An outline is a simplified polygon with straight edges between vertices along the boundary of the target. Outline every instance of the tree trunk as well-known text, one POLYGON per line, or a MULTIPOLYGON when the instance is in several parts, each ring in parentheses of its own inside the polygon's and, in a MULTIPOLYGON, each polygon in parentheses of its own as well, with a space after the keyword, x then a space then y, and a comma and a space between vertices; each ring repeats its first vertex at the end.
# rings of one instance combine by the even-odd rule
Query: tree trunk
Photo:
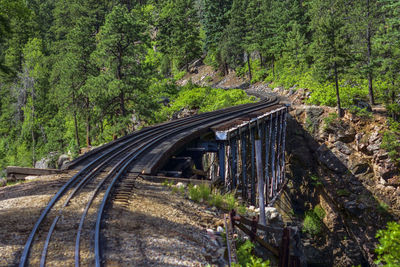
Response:
POLYGON ((370 14, 370 9, 369 0, 365 0, 367 1, 367 20, 368 22, 366 34, 367 42, 367 47, 368 67, 368 81, 369 97, 370 103, 371 105, 375 105, 373 87, 373 79, 371 67, 371 59, 372 55, 371 48, 371 25, 369 20, 370 14))
POLYGON ((75 135, 76 143, 79 150, 80 148, 79 134, 78 130, 77 115, 75 110, 74 109, 73 115, 74 119, 75 135))
POLYGON ((86 98, 86 113, 87 111, 86 120, 86 143, 87 147, 89 147, 91 146, 90 129, 91 131, 90 120, 90 111, 89 102, 89 98, 86 98))
POLYGON ((334 66, 335 83, 336 90, 337 104, 338 114, 339 118, 343 117, 343 112, 341 108, 340 99, 339 89, 338 82, 338 78, 337 65, 335 61, 334 66))
POLYGON ((250 62, 250 53, 248 53, 247 56, 248 71, 249 75, 250 83, 252 79, 251 65, 250 62))
POLYGON ((260 65, 262 69, 264 66, 263 58, 262 53, 259 53, 260 59, 260 65))
POLYGON ((275 60, 273 56, 272 59, 272 68, 273 76, 273 80, 275 80, 275 60))

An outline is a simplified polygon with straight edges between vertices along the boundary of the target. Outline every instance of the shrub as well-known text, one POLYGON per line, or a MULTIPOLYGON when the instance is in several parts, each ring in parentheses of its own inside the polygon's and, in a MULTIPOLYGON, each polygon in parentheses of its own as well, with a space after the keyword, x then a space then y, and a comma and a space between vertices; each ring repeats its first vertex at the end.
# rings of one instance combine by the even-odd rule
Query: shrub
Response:
POLYGON ((373 117, 371 112, 370 112, 365 108, 360 108, 356 106, 351 106, 349 109, 350 113, 360 118, 365 119, 371 119, 373 117))
POLYGON ((262 259, 255 256, 252 253, 253 250, 255 245, 248 240, 246 240, 246 241, 238 246, 237 250, 238 264, 231 265, 234 266, 259 267, 266 267, 270 266, 270 262, 268 261, 263 261, 262 259))
POLYGON ((236 202, 235 193, 229 193, 224 195, 224 202, 226 209, 230 210, 235 209, 236 205, 236 202))
POLYGON ((389 222, 386 229, 379 230, 376 236, 379 240, 379 244, 376 250, 378 257, 376 264, 386 264, 383 266, 400 266, 400 224, 393 222, 389 222))
POLYGON ((223 197, 219 192, 215 192, 217 193, 212 194, 210 200, 209 199, 209 204, 216 207, 217 208, 221 208, 223 203, 223 197))
POLYGON ((340 196, 346 196, 346 197, 350 196, 350 192, 348 190, 344 189, 340 189, 336 191, 337 195, 340 196))
POLYGON ((389 130, 385 132, 382 139, 381 148, 385 149, 388 153, 389 156, 396 164, 400 164, 400 123, 390 119, 389 121, 390 125, 389 130))
POLYGON ((190 184, 188 187, 189 193, 189 198, 194 201, 197 202, 199 202, 201 198, 201 194, 199 188, 194 186, 190 184))
POLYGON ((337 124, 339 117, 338 119, 338 114, 336 113, 329 113, 327 117, 324 118, 324 124, 325 122, 324 129, 325 131, 330 127, 334 125, 336 122, 337 124))
POLYGON ((322 221, 325 216, 325 212, 320 205, 317 205, 314 209, 306 212, 304 221, 303 222, 303 229, 302 231, 309 234, 313 236, 319 235, 322 231, 322 225, 323 225, 322 221))
POLYGON ((209 186, 205 184, 201 184, 198 188, 201 199, 205 200, 203 201, 208 201, 210 197, 211 191, 210 187, 209 186))

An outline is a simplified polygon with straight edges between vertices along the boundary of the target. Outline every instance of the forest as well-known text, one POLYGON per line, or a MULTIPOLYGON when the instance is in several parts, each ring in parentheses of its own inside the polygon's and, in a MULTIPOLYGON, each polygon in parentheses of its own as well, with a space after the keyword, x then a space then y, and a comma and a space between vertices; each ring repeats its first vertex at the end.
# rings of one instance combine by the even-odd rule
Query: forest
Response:
POLYGON ((213 97, 205 97, 210 94, 210 88, 199 88, 192 85, 180 89, 175 83, 189 70, 190 63, 199 58, 219 71, 223 75, 233 71, 253 82, 261 81, 294 89, 302 87, 311 90, 310 103, 345 108, 351 106, 356 98, 370 103, 384 105, 393 119, 392 127, 399 127, 400 105, 399 101, 400 67, 400 1, 394 0, 137 0, 0 0, 0 169, 8 165, 32 166, 38 160, 50 152, 78 154, 80 147, 100 144, 150 124, 169 119, 174 110, 190 105, 206 111, 244 102, 251 101, 242 91, 221 91, 213 97), (171 106, 163 106, 164 99, 175 101, 171 106))

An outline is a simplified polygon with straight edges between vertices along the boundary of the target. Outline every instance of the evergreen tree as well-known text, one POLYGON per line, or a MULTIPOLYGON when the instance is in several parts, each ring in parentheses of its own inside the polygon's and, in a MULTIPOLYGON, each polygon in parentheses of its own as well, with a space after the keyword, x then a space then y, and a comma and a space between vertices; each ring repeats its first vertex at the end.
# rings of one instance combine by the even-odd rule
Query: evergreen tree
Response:
POLYGON ((340 75, 346 73, 348 67, 350 63, 350 42, 348 34, 347 34, 343 16, 346 14, 345 3, 341 1, 335 1, 331 0, 327 1, 323 0, 313 0, 311 3, 310 15, 311 19, 311 26, 314 31, 312 49, 314 60, 315 60, 314 69, 317 75, 323 80, 329 80, 335 83, 338 113, 339 117, 343 117, 343 112, 341 108, 339 85, 340 75))
POLYGON ((378 4, 381 4, 381 10, 385 15, 385 20, 383 24, 380 24, 379 30, 374 38, 374 47, 376 51, 379 51, 379 60, 380 66, 379 68, 380 78, 388 82, 388 89, 385 95, 387 101, 395 104, 398 99, 398 94, 400 93, 399 86, 400 80, 398 75, 400 71, 400 23, 399 19, 400 15, 400 2, 393 0, 380 0, 378 4))
POLYGON ((187 71, 190 62, 201 54, 201 47, 199 33, 199 21, 193 0, 166 0, 162 7, 157 24, 158 29, 157 38, 157 46, 161 52, 165 54, 169 59, 175 61, 175 64, 178 69, 184 66, 187 71))
POLYGON ((146 67, 144 62, 149 42, 149 35, 143 22, 140 10, 133 9, 131 12, 124 6, 116 5, 113 9, 107 16, 105 23, 101 28, 97 36, 98 43, 96 49, 92 55, 92 58, 100 69, 100 74, 96 77, 92 78, 87 88, 96 101, 101 105, 100 107, 105 112, 116 131, 115 133, 126 133, 126 129, 127 125, 131 125, 131 117, 133 113, 140 117, 141 106, 147 102, 144 99, 151 97, 146 95, 147 86, 146 67))

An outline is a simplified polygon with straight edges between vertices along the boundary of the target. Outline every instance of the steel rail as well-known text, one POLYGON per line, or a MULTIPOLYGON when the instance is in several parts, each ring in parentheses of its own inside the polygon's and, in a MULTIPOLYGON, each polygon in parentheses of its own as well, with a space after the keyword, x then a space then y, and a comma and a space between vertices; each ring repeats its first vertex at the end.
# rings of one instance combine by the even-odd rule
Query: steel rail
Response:
MULTIPOLYGON (((103 197, 103 199, 99 208, 96 222, 95 231, 95 267, 101 267, 101 258, 102 256, 100 250, 100 231, 102 218, 104 211, 106 203, 114 186, 117 181, 125 172, 130 164, 141 154, 147 149, 156 143, 171 135, 169 133, 180 132, 184 129, 175 129, 165 133, 161 136, 153 140, 147 144, 143 144, 141 149, 137 151, 136 155, 132 156, 129 161, 125 163, 121 170, 114 178, 111 182, 106 191, 103 197)), ((266 105, 269 106, 276 104, 277 98, 269 99, 269 98, 252 105, 249 107, 237 106, 240 107, 237 112, 244 112, 255 111, 266 107, 266 105)), ((215 116, 209 116, 205 121, 209 121, 217 119, 222 119, 223 117, 227 117, 226 120, 227 120, 238 115, 235 113, 227 116, 224 114, 212 113, 208 115, 218 114, 215 116)), ((188 125, 183 128, 189 128, 201 125, 188 125)), ((202 123, 205 124, 205 122, 202 123)))
MULTIPOLYGON (((98 157, 94 160, 85 166, 67 182, 63 186, 50 201, 46 207, 42 212, 39 218, 36 222, 32 230, 24 247, 20 260, 19 267, 23 267, 26 265, 32 244, 35 236, 41 224, 47 215, 58 200, 61 196, 78 182, 78 178, 92 167, 96 164, 100 163, 108 157, 111 157, 114 152, 118 151, 126 142, 122 142, 112 149, 106 153, 98 157)), ((164 127, 167 123, 163 123, 156 126, 143 129, 140 131, 133 133, 128 137, 135 138, 138 134, 142 135, 150 131, 154 130, 154 128, 160 128, 164 127)), ((183 118, 169 123, 171 124, 175 124, 184 122, 186 120, 192 119, 192 117, 188 118, 183 118)), ((195 117, 204 116, 204 114, 201 114, 195 117)))
MULTIPOLYGON (((108 163, 116 157, 131 149, 135 147, 138 143, 150 138, 155 135, 159 134, 158 131, 165 131, 165 128, 155 127, 157 128, 149 128, 150 130, 140 135, 136 136, 140 140, 131 140, 132 143, 120 150, 111 158, 103 162, 83 178, 81 180, 77 186, 73 190, 65 201, 60 211, 59 210, 60 214, 56 216, 48 233, 42 253, 40 264, 41 267, 45 266, 46 259, 48 247, 50 241, 56 225, 61 216, 62 209, 68 205, 70 201, 80 189, 84 186, 100 171, 106 167, 108 163)), ((173 125, 168 125, 165 127, 175 127, 186 123, 186 121, 181 121, 177 122, 175 120, 173 125)), ((109 172, 107 176, 104 180, 108 178, 117 168, 123 160, 121 160, 109 172)), ((191 121, 199 120, 203 119, 200 117, 196 117, 194 118, 190 118, 191 121)), ((127 159, 132 153, 127 154, 123 159, 127 159)), ((90 203, 93 201, 91 199, 90 203)))
POLYGON ((94 164, 101 164, 101 162, 105 160, 108 162, 107 158, 112 158, 114 153, 124 145, 129 142, 131 138, 135 138, 138 135, 142 135, 149 131, 154 131, 155 128, 161 128, 167 126, 172 127, 176 124, 180 124, 195 119, 200 119, 204 117, 208 117, 216 114, 220 114, 226 112, 234 112, 249 107, 255 108, 259 104, 269 102, 271 103, 271 105, 275 102, 276 104, 276 100, 267 99, 269 100, 263 100, 256 104, 247 104, 239 106, 234 107, 226 108, 222 110, 197 115, 187 118, 183 118, 175 120, 171 122, 162 123, 152 127, 146 128, 122 138, 118 139, 118 146, 115 141, 110 144, 104 145, 104 149, 99 150, 95 153, 99 153, 109 148, 113 148, 104 154, 96 158, 85 166, 66 183, 56 194, 50 201, 39 217, 32 230, 25 245, 21 258, 19 266, 25 266, 29 255, 31 245, 32 245, 34 237, 38 230, 41 224, 51 209, 62 195, 79 181, 79 177, 86 172, 91 170, 91 168, 97 166, 94 164))

